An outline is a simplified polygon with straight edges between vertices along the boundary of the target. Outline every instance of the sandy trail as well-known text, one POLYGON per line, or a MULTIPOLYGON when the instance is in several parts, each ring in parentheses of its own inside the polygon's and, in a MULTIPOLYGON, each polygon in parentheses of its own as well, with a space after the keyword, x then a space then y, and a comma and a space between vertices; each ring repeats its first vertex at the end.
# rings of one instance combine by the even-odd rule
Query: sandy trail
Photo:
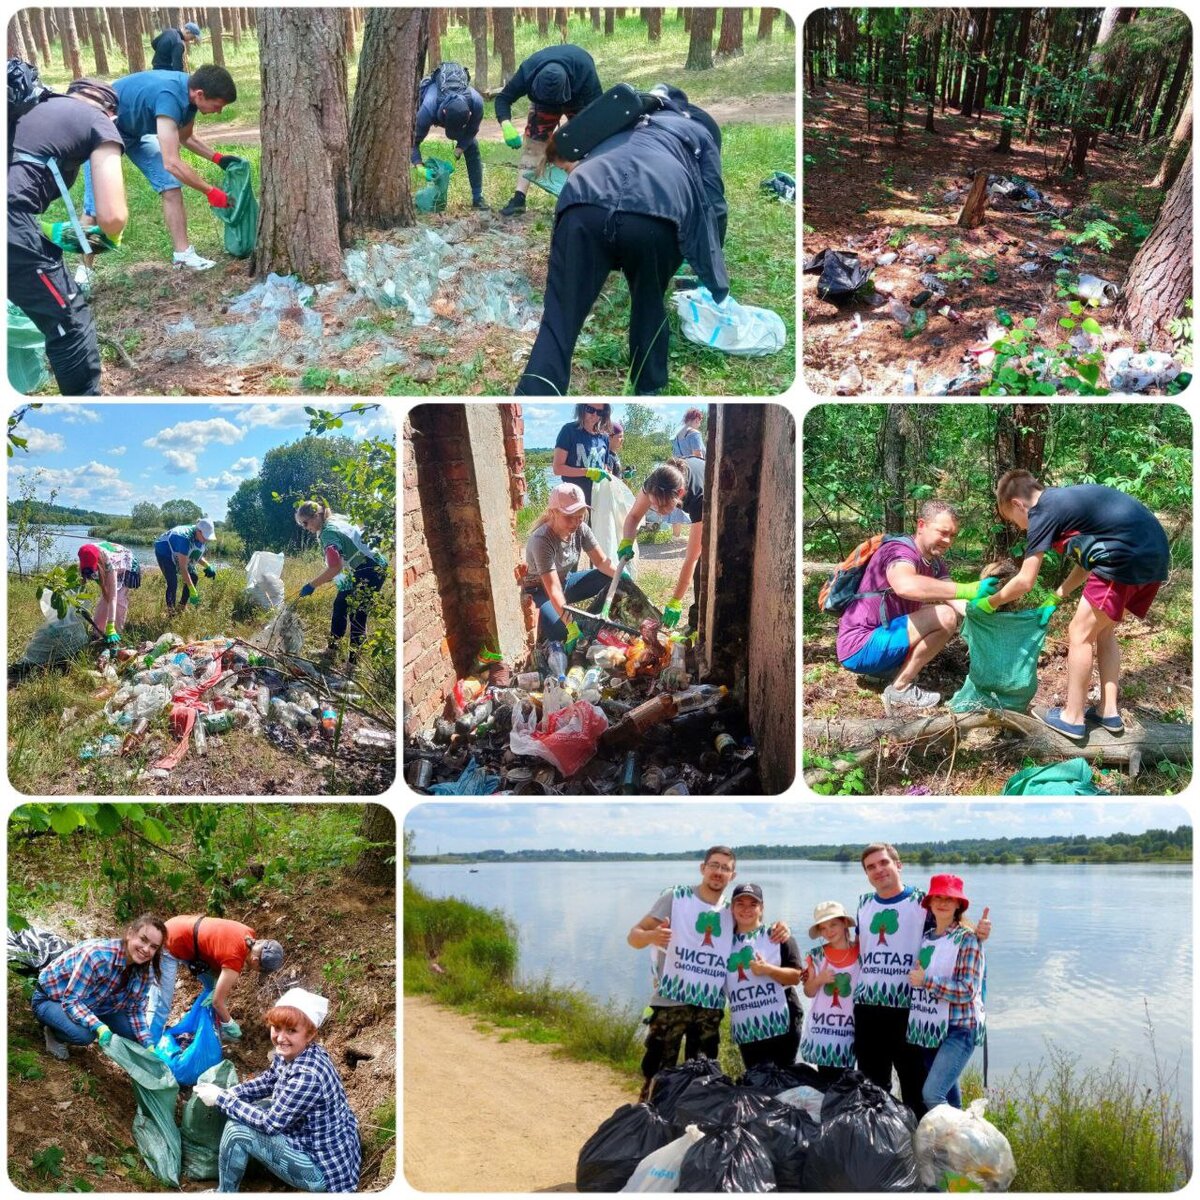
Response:
POLYGON ((552 1048, 517 1039, 501 1041, 503 1034, 421 996, 404 998, 404 1174, 413 1189, 435 1192, 505 1192, 574 1191, 575 1166, 579 1148, 615 1109, 636 1099, 636 1086, 605 1067, 557 1058, 552 1048))

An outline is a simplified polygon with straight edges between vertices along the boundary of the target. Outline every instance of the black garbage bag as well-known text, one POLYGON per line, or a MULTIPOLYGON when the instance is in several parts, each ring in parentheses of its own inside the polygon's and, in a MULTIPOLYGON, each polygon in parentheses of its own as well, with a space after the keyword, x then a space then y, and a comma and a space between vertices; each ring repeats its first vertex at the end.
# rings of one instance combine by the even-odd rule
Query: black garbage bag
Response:
POLYGON ((827 1085, 821 1078, 817 1068, 805 1063, 796 1063, 791 1065, 786 1069, 792 1080, 791 1086, 806 1086, 822 1092, 826 1091, 827 1085))
POLYGON ((772 1109, 784 1107, 767 1093, 737 1086, 726 1077, 707 1077, 694 1080, 683 1093, 675 1106, 674 1124, 681 1128, 691 1124, 703 1126, 723 1126, 744 1122, 772 1109))
POLYGON ((767 1062, 753 1065, 737 1079, 737 1086, 753 1089, 774 1096, 799 1084, 791 1069, 767 1062))
POLYGON ((803 1169, 803 1190, 815 1192, 905 1192, 917 1190, 918 1180, 913 1141, 917 1123, 911 1110, 857 1072, 849 1072, 828 1088, 822 1109, 819 1135, 810 1142, 803 1169))
POLYGON ((853 252, 827 249, 819 252, 804 262, 803 273, 821 272, 817 287, 818 297, 839 306, 851 300, 855 292, 869 280, 874 268, 866 269, 859 264, 859 255, 853 252))
POLYGON ((618 1192, 625 1186, 637 1165, 643 1158, 674 1140, 676 1133, 670 1122, 648 1104, 626 1104, 617 1109, 612 1116, 602 1123, 581 1149, 576 1166, 576 1187, 579 1192, 618 1192))
POLYGON ((808 1145, 819 1135, 819 1126, 806 1112, 786 1105, 784 1112, 770 1111, 746 1123, 745 1127, 757 1137, 770 1156, 776 1179, 776 1191, 800 1192, 808 1145))
POLYGON ((718 1077, 731 1083, 715 1060, 702 1056, 684 1061, 681 1065, 660 1071, 653 1076, 648 1101, 660 1114, 673 1124, 683 1128, 675 1118, 675 1110, 679 1100, 690 1084, 696 1079, 718 1077))
POLYGON ((745 1126, 735 1125, 725 1129, 709 1131, 704 1138, 690 1146, 683 1161, 677 1191, 682 1192, 768 1192, 776 1189, 775 1175, 769 1154, 757 1137, 745 1126))

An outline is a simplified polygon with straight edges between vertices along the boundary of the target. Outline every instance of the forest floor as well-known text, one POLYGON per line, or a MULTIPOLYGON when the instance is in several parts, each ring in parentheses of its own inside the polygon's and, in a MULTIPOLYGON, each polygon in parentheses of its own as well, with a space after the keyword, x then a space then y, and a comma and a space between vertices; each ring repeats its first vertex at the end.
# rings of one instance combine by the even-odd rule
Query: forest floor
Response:
MULTIPOLYGON (((1187 724, 1193 721, 1192 628, 1192 569, 1176 568, 1157 596, 1145 622, 1129 617, 1117 628, 1122 657, 1119 705, 1127 723, 1146 721, 1187 724)), ((803 719, 882 719, 881 686, 866 683, 839 665, 836 655, 837 618, 816 612, 817 592, 836 564, 804 562, 803 719)), ((898 763, 890 763, 868 781, 867 792, 874 794, 911 794, 914 787, 929 787, 934 794, 998 795, 1009 777, 1028 763, 1005 747, 998 733, 972 730, 953 761, 953 776, 948 778, 948 756, 939 751, 925 756, 915 753, 898 763)), ((1030 707, 1061 706, 1065 698, 1067 627, 1074 605, 1070 600, 1051 625, 1038 666, 1038 688, 1030 707)), ((1116 768, 1101 771, 1098 784, 1114 794, 1179 795, 1190 781, 1190 769, 1168 764, 1149 765, 1132 780, 1116 768)), ((969 651, 961 637, 956 637, 920 674, 919 684, 948 698, 963 684, 969 669, 969 651)))
MULTIPOLYGON (((857 302, 840 308, 817 297, 818 273, 802 275, 803 369, 806 382, 816 394, 834 394, 839 377, 853 362, 861 372, 865 394, 900 394, 906 363, 915 363, 917 393, 943 394, 938 385, 958 379, 966 368, 968 347, 982 343, 1001 309, 1016 321, 1035 320, 1028 345, 1057 346, 1067 338, 1058 321, 1071 316, 1068 306, 1080 272, 1120 285, 1137 248, 1132 229, 1148 232, 1163 194, 1149 186, 1162 155, 1104 133, 1088 154, 1086 179, 1066 180, 1051 174, 1064 139, 1042 146, 1023 142, 1015 130, 1011 155, 997 154, 1001 120, 990 112, 977 121, 935 111, 936 135, 924 131, 925 107, 917 104, 907 112, 903 145, 893 145, 891 124, 866 128, 864 88, 831 81, 803 100, 803 259, 825 249, 857 251, 862 267, 872 267, 880 255, 894 250, 899 257, 873 274, 877 287, 910 306, 924 273, 945 274, 946 302, 964 318, 958 324, 937 313, 939 297, 926 301, 927 328, 908 341, 886 307, 857 302), (991 202, 981 226, 966 230, 956 225, 974 170, 985 167, 992 173, 1029 182, 1063 215, 1021 211, 1016 201, 991 202), (1093 220, 1108 220, 1125 232, 1107 253, 1092 243, 1069 245, 1069 240, 1093 220), (853 337, 855 313, 862 319, 862 333, 853 337), (1032 262, 1040 269, 1026 274, 1017 268, 1032 262), (1050 256, 1073 251, 1067 263, 1050 256), (906 255, 903 249, 915 241, 919 248, 906 255), (953 190, 963 197, 943 200, 953 190)), ((1113 309, 1100 306, 1089 313, 1101 325, 1103 350, 1132 344, 1113 327, 1113 309)), ((948 394, 978 394, 981 383, 965 381, 948 394)))
MULTIPOLYGON (((288 895, 263 895, 248 911, 230 915, 287 944, 287 983, 307 987, 331 997, 331 1017, 319 1040, 334 1060, 360 1126, 364 1147, 360 1191, 382 1191, 393 1179, 395 1100, 395 937, 396 901, 394 888, 365 885, 346 872, 312 882, 288 895)), ((161 1192, 167 1189, 147 1172, 134 1144, 131 1130, 137 1104, 129 1077, 95 1047, 74 1048, 68 1062, 49 1057, 28 1003, 33 981, 8 972, 8 1176, 21 1191, 161 1192), (57 1176, 35 1166, 35 1156, 53 1146, 64 1151, 57 1176)), ((268 1029, 259 1018, 280 994, 270 976, 256 990, 254 978, 239 980, 232 1001, 244 1038, 224 1048, 243 1080, 266 1069, 271 1051, 268 1029)), ((72 904, 24 914, 32 924, 71 936, 111 936, 111 916, 72 904)), ((20 857, 9 856, 10 873, 34 868, 43 884, 56 837, 40 853, 23 846, 20 857)), ((182 971, 171 1020, 178 1020, 195 999, 199 987, 182 971)), ((289 1191, 284 1183, 264 1173, 247 1179, 247 1191, 289 1191)), ((212 1183, 183 1178, 181 1191, 211 1191, 212 1183)))

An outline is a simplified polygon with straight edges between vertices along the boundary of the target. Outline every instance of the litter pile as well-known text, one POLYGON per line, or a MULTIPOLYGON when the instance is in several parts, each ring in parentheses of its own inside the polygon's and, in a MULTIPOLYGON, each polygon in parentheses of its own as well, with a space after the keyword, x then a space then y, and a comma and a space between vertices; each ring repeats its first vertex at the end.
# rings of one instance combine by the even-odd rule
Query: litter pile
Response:
MULTIPOLYGON (((550 643, 543 668, 517 672, 486 653, 476 664, 476 672, 456 682, 443 719, 411 740, 406 749, 406 779, 416 790, 441 794, 752 794, 760 790, 753 745, 742 712, 725 686, 695 683, 688 662, 688 635, 665 633, 658 620, 646 619, 638 629, 610 624, 598 630, 586 652, 577 649, 572 666, 561 643, 550 643)), ((581 626, 588 624, 588 613, 572 612, 581 626)))
POLYGON ((585 1142, 577 1162, 576 1185, 579 1192, 796 1192, 1005 1191, 1017 1172, 1009 1143, 983 1116, 983 1101, 977 1101, 968 1113, 943 1105, 931 1110, 918 1125, 912 1111, 856 1071, 848 1071, 824 1090, 814 1068, 800 1063, 786 1069, 769 1064, 756 1066, 734 1082, 711 1060, 701 1057, 655 1075, 647 1102, 622 1106, 585 1142))

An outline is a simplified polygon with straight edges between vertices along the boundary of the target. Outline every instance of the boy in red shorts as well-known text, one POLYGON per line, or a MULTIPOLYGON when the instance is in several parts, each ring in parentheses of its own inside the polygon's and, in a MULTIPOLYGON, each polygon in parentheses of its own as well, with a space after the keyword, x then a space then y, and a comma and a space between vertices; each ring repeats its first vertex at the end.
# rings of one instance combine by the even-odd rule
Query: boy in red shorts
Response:
POLYGON ((1046 620, 1059 603, 1083 584, 1083 593, 1068 631, 1067 698, 1063 707, 1033 713, 1047 725, 1072 740, 1086 742, 1088 725, 1099 725, 1113 733, 1124 732, 1117 701, 1121 656, 1115 630, 1127 611, 1143 619, 1169 570, 1169 548, 1165 531, 1149 509, 1125 493, 1100 485, 1087 484, 1044 489, 1029 471, 1012 469, 1000 477, 995 492, 1000 517, 1027 532, 1025 556, 1018 574, 992 595, 971 602, 985 613, 1021 597, 1034 587, 1045 552, 1052 548, 1070 558, 1074 566, 1047 607, 1046 620), (1084 709, 1094 661, 1099 665, 1100 705, 1084 709))

